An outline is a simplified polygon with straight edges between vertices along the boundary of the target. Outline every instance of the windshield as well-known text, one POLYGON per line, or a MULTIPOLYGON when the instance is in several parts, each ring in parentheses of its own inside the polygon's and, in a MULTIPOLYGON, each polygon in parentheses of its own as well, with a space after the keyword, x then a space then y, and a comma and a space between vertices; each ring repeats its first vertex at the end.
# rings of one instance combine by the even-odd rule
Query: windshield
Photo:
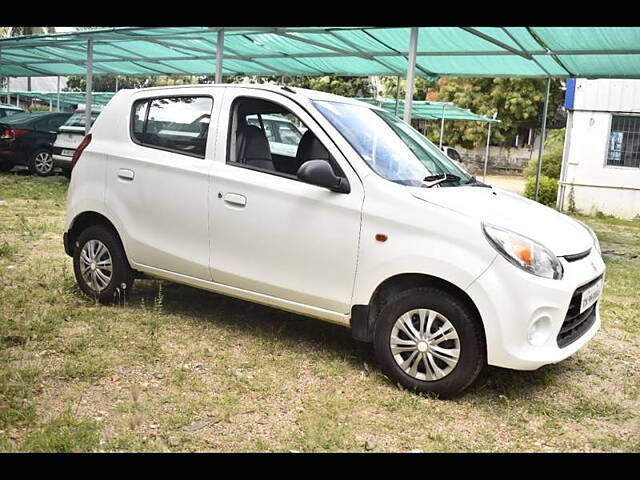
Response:
POLYGON ((398 118, 387 112, 363 106, 331 101, 313 101, 314 105, 343 136, 373 170, 382 177, 396 183, 412 186, 424 186, 425 177, 436 175, 449 174, 457 176, 461 180, 442 182, 440 186, 457 186, 471 182, 471 176, 455 164, 432 143, 417 131, 398 118))
MULTIPOLYGON (((85 128, 85 112, 75 112, 62 126, 62 128, 67 127, 78 127, 85 128)), ((99 112, 91 112, 91 123, 92 125, 99 114, 99 112)))

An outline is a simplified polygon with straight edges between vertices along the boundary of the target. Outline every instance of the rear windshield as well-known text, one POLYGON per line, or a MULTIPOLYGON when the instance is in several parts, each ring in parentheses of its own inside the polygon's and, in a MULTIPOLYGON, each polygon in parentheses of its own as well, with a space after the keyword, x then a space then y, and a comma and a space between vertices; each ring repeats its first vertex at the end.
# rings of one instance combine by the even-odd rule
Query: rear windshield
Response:
POLYGON ((21 113, 25 113, 25 111, 23 110, 16 109, 4 108, 0 107, 0 109, 4 112, 5 116, 12 116, 21 113))
POLYGON ((42 116, 42 115, 25 112, 20 112, 9 116, 2 119, 0 122, 14 125, 17 124, 21 124, 28 123, 42 116))
MULTIPOLYGON (((85 128, 85 112, 75 112, 60 128, 71 127, 76 127, 85 128)), ((91 124, 93 124, 100 112, 91 112, 91 124)))

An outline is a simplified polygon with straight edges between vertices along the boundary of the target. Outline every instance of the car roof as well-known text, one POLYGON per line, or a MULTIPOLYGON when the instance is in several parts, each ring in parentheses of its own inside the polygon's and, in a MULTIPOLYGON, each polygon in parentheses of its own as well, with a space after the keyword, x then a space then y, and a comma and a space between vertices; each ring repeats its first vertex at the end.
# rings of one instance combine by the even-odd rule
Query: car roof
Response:
POLYGON ((244 89, 253 89, 269 91, 285 95, 295 100, 297 98, 302 97, 309 101, 329 101, 352 104, 374 109, 381 110, 380 108, 370 104, 350 98, 315 90, 279 85, 242 83, 244 84, 209 84, 187 85, 177 85, 171 86, 153 87, 138 89, 128 89, 131 93, 143 91, 159 91, 192 89, 197 90, 211 88, 244 89))
POLYGON ((23 111, 25 110, 23 109, 14 105, 1 103, 0 103, 0 108, 7 109, 23 111))

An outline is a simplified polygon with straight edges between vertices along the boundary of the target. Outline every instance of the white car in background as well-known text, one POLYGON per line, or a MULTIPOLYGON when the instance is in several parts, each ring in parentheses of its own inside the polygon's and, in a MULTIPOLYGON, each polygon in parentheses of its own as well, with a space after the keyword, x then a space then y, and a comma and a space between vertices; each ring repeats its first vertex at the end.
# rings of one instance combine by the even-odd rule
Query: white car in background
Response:
POLYGON ((441 149, 450 159, 454 160, 457 164, 462 165, 463 165, 463 160, 461 156, 458 151, 454 148, 449 146, 442 146, 441 149))
MULTIPOLYGON (((81 142, 85 135, 85 106, 80 104, 72 116, 58 129, 58 133, 54 142, 52 150, 53 166, 61 168, 64 174, 68 176, 71 169, 71 161, 76 149, 81 142)), ((91 124, 94 123, 102 108, 93 107, 91 117, 91 124)))
POLYGON ((249 124, 261 127, 260 122, 262 122, 271 150, 272 154, 288 156, 289 157, 295 157, 300 140, 306 129, 299 127, 283 115, 263 115, 259 114, 246 117, 249 124))
POLYGON ((4 118, 16 114, 21 113, 25 113, 25 110, 22 109, 13 105, 0 103, 0 121, 4 118))

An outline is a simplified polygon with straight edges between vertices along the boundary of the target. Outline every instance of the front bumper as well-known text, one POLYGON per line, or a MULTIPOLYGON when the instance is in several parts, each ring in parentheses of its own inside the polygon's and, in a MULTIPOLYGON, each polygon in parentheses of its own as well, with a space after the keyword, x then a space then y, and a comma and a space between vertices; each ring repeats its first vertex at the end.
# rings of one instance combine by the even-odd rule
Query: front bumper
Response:
POLYGON ((487 360, 490 365, 520 370, 534 370, 547 364, 560 362, 574 353, 590 341, 600 327, 599 300, 583 329, 568 344, 557 337, 566 321, 572 299, 577 289, 604 275, 605 265, 596 249, 592 248, 590 254, 582 259, 571 262, 561 258, 565 274, 561 280, 552 280, 532 275, 515 267, 499 254, 491 265, 466 291, 475 303, 483 320, 487 343, 487 360), (549 326, 547 330, 548 336, 544 342, 534 346, 529 340, 529 329, 533 322, 543 318, 549 326))

